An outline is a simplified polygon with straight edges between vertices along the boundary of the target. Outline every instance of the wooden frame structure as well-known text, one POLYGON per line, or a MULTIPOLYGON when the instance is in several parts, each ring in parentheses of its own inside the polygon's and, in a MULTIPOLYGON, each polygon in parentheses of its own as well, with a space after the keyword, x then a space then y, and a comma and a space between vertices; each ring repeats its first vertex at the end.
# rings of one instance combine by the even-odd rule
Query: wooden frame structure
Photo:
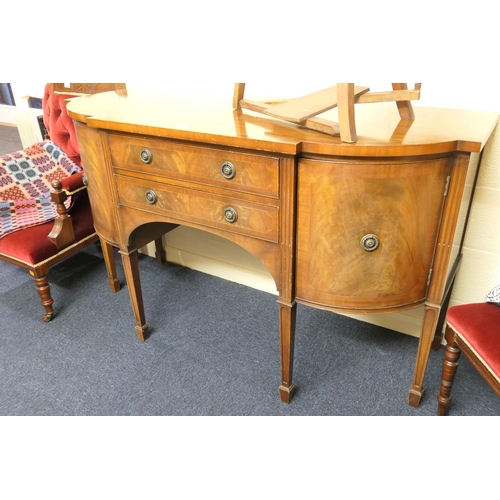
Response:
POLYGON ((245 83, 236 83, 234 87, 233 102, 233 109, 247 109, 258 112, 334 136, 340 135, 342 142, 353 143, 357 141, 354 104, 365 103, 396 102, 399 113, 402 120, 414 120, 414 114, 411 101, 420 99, 421 84, 417 82, 411 91, 406 83, 392 83, 392 91, 376 92, 371 92, 368 87, 358 86, 353 83, 343 83, 296 98, 288 100, 268 101, 259 101, 244 99, 245 83), (336 107, 338 108, 339 123, 318 117, 318 115, 336 107))

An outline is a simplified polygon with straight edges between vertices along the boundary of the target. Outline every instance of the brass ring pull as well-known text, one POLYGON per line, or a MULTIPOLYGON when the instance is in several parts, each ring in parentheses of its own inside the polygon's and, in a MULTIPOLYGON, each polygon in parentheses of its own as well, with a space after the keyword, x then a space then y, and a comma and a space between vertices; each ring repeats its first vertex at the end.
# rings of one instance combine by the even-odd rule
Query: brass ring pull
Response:
POLYGON ((156 204, 157 200, 157 196, 155 192, 151 189, 148 189, 145 194, 146 201, 151 204, 156 204))
POLYGON ((140 157, 143 163, 148 164, 149 164, 152 162, 153 156, 150 150, 146 148, 143 148, 140 153, 140 157))
POLYGON ((227 161, 222 164, 221 168, 221 172, 224 177, 229 180, 234 178, 236 174, 236 169, 234 165, 230 162, 227 161))
POLYGON ((226 207, 224 210, 224 217, 227 222, 231 223, 235 223, 237 220, 238 216, 237 212, 234 208, 230 207, 226 207))
POLYGON ((360 243, 362 248, 366 251, 371 252, 375 250, 379 247, 380 241, 378 237, 374 234, 367 234, 362 238, 360 243))

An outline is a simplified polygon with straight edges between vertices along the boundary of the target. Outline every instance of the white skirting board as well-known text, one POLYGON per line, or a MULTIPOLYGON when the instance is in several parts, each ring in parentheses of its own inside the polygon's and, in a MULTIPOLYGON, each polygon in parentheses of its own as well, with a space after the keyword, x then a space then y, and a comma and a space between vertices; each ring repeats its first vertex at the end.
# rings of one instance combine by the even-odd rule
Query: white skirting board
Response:
MULTIPOLYGON (((186 267, 260 290, 269 293, 277 295, 276 287, 273 279, 265 267, 252 255, 244 249, 235 244, 216 235, 187 227, 181 226, 164 236, 164 244, 168 261, 186 267)), ((423 306, 403 313, 346 315, 360 320, 419 338, 423 315, 423 306)), ((152 257, 155 253, 154 243, 151 243, 140 251, 152 257)))

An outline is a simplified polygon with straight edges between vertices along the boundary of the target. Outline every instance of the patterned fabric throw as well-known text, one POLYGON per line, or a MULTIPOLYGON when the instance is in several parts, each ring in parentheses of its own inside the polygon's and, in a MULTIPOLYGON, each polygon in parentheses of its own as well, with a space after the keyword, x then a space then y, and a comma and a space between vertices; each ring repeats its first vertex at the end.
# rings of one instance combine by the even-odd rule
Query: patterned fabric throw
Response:
MULTIPOLYGON (((36 144, 26 149, 0 157, 0 238, 14 231, 53 220, 57 215, 56 207, 51 201, 50 197, 51 183, 56 180, 61 180, 83 169, 75 163, 58 147, 52 141, 45 141, 36 144)), ((71 204, 71 196, 65 203, 68 209, 71 204)))
POLYGON ((498 285, 489 292, 486 297, 485 300, 487 302, 493 303, 499 306, 500 306, 500 285, 498 285))

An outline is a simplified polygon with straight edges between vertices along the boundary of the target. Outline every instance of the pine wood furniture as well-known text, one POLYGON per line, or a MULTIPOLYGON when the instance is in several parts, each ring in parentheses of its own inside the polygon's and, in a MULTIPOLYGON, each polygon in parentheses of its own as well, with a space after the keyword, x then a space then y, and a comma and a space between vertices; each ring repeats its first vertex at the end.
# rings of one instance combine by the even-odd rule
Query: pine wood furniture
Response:
POLYGON ((75 120, 96 228, 101 239, 120 250, 135 317, 137 336, 144 341, 148 332, 143 306, 137 251, 145 243, 182 224, 223 236, 246 249, 266 266, 277 285, 281 348, 281 400, 291 402, 295 388, 292 380, 297 303, 345 313, 385 313, 426 306, 409 398, 410 405, 419 405, 428 357, 459 261, 464 224, 458 222, 471 154, 480 152, 498 120, 497 113, 415 108, 415 120, 402 120, 395 105, 362 106, 356 110, 357 142, 350 144, 332 136, 244 109, 233 110, 230 102, 212 101, 201 95, 184 99, 131 89, 75 99, 68 106, 70 116, 75 120))

